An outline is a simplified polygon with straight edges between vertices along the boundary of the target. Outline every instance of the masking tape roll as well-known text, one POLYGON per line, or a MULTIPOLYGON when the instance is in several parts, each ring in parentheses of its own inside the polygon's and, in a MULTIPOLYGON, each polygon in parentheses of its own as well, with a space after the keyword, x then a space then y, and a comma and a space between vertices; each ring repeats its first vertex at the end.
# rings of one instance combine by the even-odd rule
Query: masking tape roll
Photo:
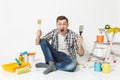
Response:
POLYGON ((16 73, 18 74, 22 74, 25 73, 30 72, 30 67, 27 66, 22 68, 16 69, 16 73))

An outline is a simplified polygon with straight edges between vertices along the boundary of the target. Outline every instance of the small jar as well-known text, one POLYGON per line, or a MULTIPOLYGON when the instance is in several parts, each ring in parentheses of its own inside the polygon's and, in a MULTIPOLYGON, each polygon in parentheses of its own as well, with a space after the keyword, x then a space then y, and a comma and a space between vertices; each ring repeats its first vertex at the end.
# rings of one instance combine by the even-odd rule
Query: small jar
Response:
POLYGON ((21 54, 20 53, 19 60, 21 62, 25 61, 24 60, 24 56, 21 54))

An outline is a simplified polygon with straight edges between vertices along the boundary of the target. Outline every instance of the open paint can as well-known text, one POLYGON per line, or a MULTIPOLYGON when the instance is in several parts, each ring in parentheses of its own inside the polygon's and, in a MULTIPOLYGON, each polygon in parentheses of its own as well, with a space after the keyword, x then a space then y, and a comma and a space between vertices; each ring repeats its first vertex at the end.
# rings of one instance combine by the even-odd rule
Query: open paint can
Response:
POLYGON ((110 63, 109 62, 105 62, 103 63, 102 64, 102 72, 105 73, 110 73, 110 63))
POLYGON ((102 70, 102 66, 101 62, 94 62, 94 71, 97 72, 101 72, 102 70))

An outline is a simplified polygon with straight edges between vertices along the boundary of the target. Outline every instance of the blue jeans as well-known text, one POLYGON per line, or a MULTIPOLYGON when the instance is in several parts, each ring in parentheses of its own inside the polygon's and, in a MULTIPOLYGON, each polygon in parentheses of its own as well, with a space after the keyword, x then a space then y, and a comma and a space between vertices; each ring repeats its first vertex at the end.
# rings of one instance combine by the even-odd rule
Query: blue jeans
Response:
POLYGON ((59 70, 61 70, 71 72, 75 71, 77 64, 75 60, 73 59, 72 58, 72 57, 62 52, 58 51, 51 46, 47 40, 43 39, 41 39, 40 42, 41 48, 45 57, 46 64, 47 63, 50 61, 54 61, 55 63, 56 68, 59 70))

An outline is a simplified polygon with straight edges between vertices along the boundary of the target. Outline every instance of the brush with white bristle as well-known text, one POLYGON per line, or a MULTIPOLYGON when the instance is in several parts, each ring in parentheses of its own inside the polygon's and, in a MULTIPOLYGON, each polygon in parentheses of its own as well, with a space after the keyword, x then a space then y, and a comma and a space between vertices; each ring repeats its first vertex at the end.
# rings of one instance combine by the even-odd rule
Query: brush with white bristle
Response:
POLYGON ((41 29, 41 21, 42 23, 41 19, 38 19, 38 23, 37 21, 39 27, 37 28, 40 29, 41 29))
POLYGON ((80 25, 79 28, 79 34, 82 35, 84 26, 82 25, 80 25))

